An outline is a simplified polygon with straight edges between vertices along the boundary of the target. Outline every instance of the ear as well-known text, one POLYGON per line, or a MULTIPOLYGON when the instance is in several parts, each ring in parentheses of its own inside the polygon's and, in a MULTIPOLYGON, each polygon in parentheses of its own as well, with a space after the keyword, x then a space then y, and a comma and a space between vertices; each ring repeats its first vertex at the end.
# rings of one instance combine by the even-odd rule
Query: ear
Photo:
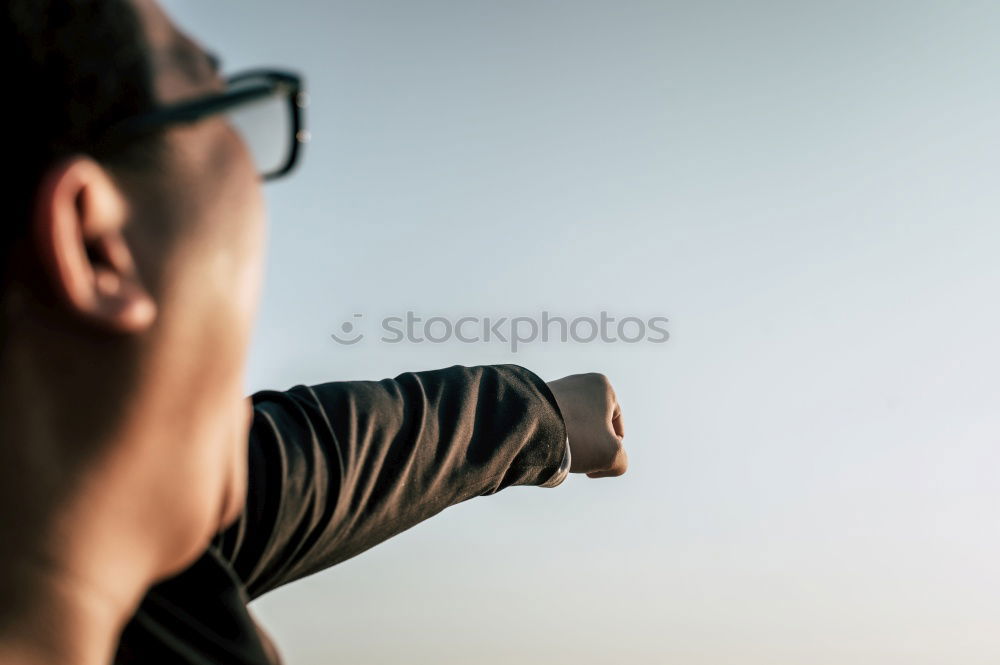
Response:
POLYGON ((129 217, 127 200, 106 170, 89 157, 76 156, 57 164, 46 173, 38 189, 33 224, 34 237, 41 256, 43 268, 53 286, 57 299, 73 313, 97 326, 117 332, 136 333, 147 329, 156 317, 156 304, 139 279, 132 252, 124 236, 124 228, 129 217))

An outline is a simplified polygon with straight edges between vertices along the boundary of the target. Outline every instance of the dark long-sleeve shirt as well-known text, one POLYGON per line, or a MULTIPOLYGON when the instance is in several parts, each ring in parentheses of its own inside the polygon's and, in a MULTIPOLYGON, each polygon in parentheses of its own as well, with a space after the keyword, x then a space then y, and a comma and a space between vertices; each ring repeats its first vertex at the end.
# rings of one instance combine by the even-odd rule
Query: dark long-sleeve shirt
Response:
POLYGON ((312 386, 298 385, 287 391, 263 391, 253 394, 254 415, 249 440, 249 478, 246 504, 238 519, 214 538, 206 552, 187 569, 151 588, 122 634, 116 664, 271 665, 282 663, 271 641, 249 613, 247 603, 269 591, 349 559, 453 505, 475 497, 492 495, 512 485, 557 486, 567 477, 570 461, 566 430, 555 399, 542 379, 517 365, 495 365, 407 373, 380 381, 333 382, 312 386))

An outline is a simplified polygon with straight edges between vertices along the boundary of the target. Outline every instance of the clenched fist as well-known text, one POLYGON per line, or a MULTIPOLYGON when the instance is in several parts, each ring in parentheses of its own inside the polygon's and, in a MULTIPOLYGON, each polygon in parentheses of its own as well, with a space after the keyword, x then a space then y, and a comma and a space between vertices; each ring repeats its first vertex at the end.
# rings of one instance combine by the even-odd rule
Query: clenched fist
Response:
POLYGON ((556 400, 566 425, 571 457, 571 473, 585 473, 591 478, 612 477, 624 474, 628 465, 628 458, 622 444, 624 433, 622 411, 608 377, 598 373, 572 375, 547 383, 556 400))

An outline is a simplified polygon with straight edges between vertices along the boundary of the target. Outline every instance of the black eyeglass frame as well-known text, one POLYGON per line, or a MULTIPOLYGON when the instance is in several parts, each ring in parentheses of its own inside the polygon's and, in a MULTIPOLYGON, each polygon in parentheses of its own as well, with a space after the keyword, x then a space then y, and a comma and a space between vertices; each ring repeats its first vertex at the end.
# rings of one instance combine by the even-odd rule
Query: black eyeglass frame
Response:
POLYGON ((307 100, 301 76, 290 71, 270 69, 252 69, 235 74, 225 79, 226 88, 255 79, 261 80, 259 85, 245 85, 235 90, 227 90, 186 101, 163 106, 123 120, 113 125, 99 143, 103 150, 111 150, 123 144, 172 125, 192 123, 211 115, 226 112, 245 104, 276 95, 285 95, 288 101, 291 133, 289 154, 283 164, 270 172, 260 174, 263 180, 272 180, 287 174, 294 168, 309 136, 305 129, 304 112, 307 100))

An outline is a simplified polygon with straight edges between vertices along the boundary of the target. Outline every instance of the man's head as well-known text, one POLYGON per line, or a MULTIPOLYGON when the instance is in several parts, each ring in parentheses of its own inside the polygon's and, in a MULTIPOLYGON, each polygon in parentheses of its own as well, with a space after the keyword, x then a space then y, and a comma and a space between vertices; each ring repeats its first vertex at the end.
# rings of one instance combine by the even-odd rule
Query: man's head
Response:
POLYGON ((76 565, 84 578, 102 566, 148 566, 160 577, 185 566, 214 532, 237 515, 245 494, 246 445, 250 411, 242 396, 245 358, 259 291, 265 222, 259 175, 245 143, 222 114, 169 127, 110 151, 100 146, 100 137, 117 122, 155 108, 222 89, 214 59, 175 27, 152 0, 11 0, 5 5, 0 37, 14 84, 3 112, 8 136, 7 216, 2 227, 0 350, 0 415, 5 433, 0 447, 0 563, 25 557, 51 558, 56 566, 76 565), (60 559, 67 544, 87 551, 70 564, 60 559), (121 552, 116 561, 99 543, 121 552))

